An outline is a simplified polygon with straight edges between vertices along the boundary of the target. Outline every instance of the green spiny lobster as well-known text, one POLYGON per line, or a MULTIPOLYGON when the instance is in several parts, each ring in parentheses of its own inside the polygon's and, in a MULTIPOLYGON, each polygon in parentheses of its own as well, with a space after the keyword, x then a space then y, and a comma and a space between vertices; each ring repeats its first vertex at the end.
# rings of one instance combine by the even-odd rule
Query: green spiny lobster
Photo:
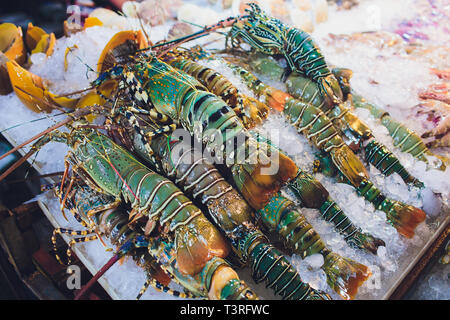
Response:
MULTIPOLYGON (((407 237, 413 237, 416 226, 425 220, 425 213, 419 209, 394 200, 387 199, 369 180, 367 172, 363 165, 342 140, 330 121, 323 112, 309 103, 300 101, 282 91, 265 84, 248 71, 235 65, 229 65, 244 81, 257 96, 262 97, 269 106, 286 114, 288 119, 302 134, 303 130, 311 142, 317 147, 325 152, 324 160, 326 164, 325 170, 329 170, 329 175, 337 174, 335 167, 345 177, 347 182, 354 186, 360 195, 364 196, 369 201, 374 204, 376 208, 385 212, 388 220, 400 233, 407 237)), ((328 199, 325 208, 323 203, 319 206, 322 210, 333 209, 338 209, 336 204, 328 199)), ((338 214, 331 216, 343 220, 345 216, 341 210, 332 210, 326 212, 338 214)), ((350 227, 350 221, 346 219, 349 223, 342 226, 350 227)), ((357 229, 349 228, 350 233, 357 229)), ((350 241, 354 239, 349 237, 350 241)))
MULTIPOLYGON (((370 270, 365 266, 352 260, 343 258, 326 247, 325 243, 320 238, 320 237, 313 228, 306 220, 297 207, 292 201, 280 195, 272 198, 268 205, 259 211, 262 220, 267 229, 280 235, 282 240, 290 251, 297 254, 303 258, 318 253, 324 257, 324 263, 322 267, 327 276, 327 281, 331 288, 341 296, 346 299, 352 299, 356 294, 359 287, 371 274, 370 270)), ((341 223, 345 221, 341 219, 341 223)))
MULTIPOLYGON (((355 116, 343 103, 345 89, 340 86, 342 77, 338 80, 336 76, 327 65, 323 56, 308 34, 300 30, 285 25, 277 19, 267 16, 255 3, 249 3, 250 9, 246 9, 247 15, 238 19, 232 26, 229 37, 233 39, 242 39, 254 49, 259 52, 273 56, 280 55, 286 59, 290 71, 295 71, 292 76, 298 78, 300 73, 304 75, 314 83, 319 94, 314 93, 314 97, 320 98, 320 103, 316 106, 321 108, 345 134, 349 134, 352 140, 357 139, 353 147, 358 148, 362 141, 366 141, 365 151, 366 159, 387 175, 397 172, 408 183, 413 183, 421 188, 422 183, 410 175, 393 154, 385 147, 372 138, 371 130, 355 116)), ((290 73, 282 69, 277 78, 287 80, 290 73)), ((295 98, 301 97, 290 92, 295 98)), ((209 31, 213 26, 204 28, 209 31)))
MULTIPOLYGON (((378 209, 386 213, 387 221, 395 227, 399 233, 409 238, 414 235, 414 231, 417 225, 425 220, 426 216, 422 210, 385 197, 371 182, 363 165, 355 155, 349 162, 348 170, 343 164, 342 160, 333 156, 329 156, 325 154, 321 162, 321 166, 332 176, 339 172, 345 179, 343 180, 356 188, 357 192, 374 205, 378 209)), ((316 146, 320 147, 322 139, 326 143, 332 139, 339 139, 337 134, 335 135, 326 132, 327 130, 333 132, 331 121, 320 111, 309 114, 307 110, 315 110, 315 107, 308 103, 303 102, 293 98, 289 94, 265 84, 248 71, 238 66, 231 66, 244 80, 247 84, 257 95, 265 98, 266 103, 276 109, 282 111, 286 114, 289 121, 302 131, 305 130, 316 146), (323 118, 323 123, 318 120, 323 118)), ((337 147, 338 147, 346 146, 341 138, 337 147)), ((334 148, 336 146, 333 142, 330 147, 334 148)), ((349 148, 348 153, 354 154, 349 148)))
POLYGON ((295 176, 297 169, 296 165, 285 155, 262 144, 258 144, 242 125, 236 114, 223 100, 207 91, 205 87, 189 75, 183 73, 154 57, 143 53, 138 53, 128 62, 118 65, 101 74, 92 84, 96 87, 109 80, 119 80, 118 91, 124 91, 132 98, 131 107, 127 111, 127 117, 134 118, 134 113, 155 111, 167 119, 179 124, 197 139, 206 145, 207 149, 213 151, 216 161, 225 162, 226 166, 230 169, 235 183, 241 193, 247 194, 246 198, 254 208, 262 208, 284 183, 295 176))
MULTIPOLYGON (((385 175, 389 175, 395 172, 399 174, 406 183, 411 183, 418 187, 423 187, 422 183, 408 173, 397 158, 384 146, 375 140, 369 127, 354 115, 350 107, 343 103, 339 105, 329 106, 319 93, 319 88, 314 82, 297 74, 291 74, 286 80, 287 92, 295 98, 310 104, 322 110, 330 119, 335 127, 340 130, 342 136, 354 151, 359 151, 363 149, 366 161, 372 164, 385 175)), ((249 56, 245 61, 250 68, 262 75, 275 79, 284 71, 275 59, 261 54, 249 56)), ((351 72, 347 69, 339 69, 335 68, 333 71, 343 89, 343 93, 347 98, 346 102, 350 102, 353 96, 350 92, 349 79, 351 72)))
MULTIPOLYGON (((206 218, 203 214, 171 181, 152 171, 140 163, 128 152, 97 131, 88 127, 82 122, 74 124, 72 132, 52 131, 43 135, 33 146, 31 150, 23 159, 26 159, 50 141, 66 143, 71 149, 65 159, 65 173, 63 177, 66 177, 71 164, 74 173, 65 192, 69 194, 77 178, 81 178, 89 187, 98 192, 109 195, 114 199, 114 203, 129 203, 132 209, 129 215, 128 225, 135 229, 143 231, 144 236, 149 239, 148 250, 157 260, 168 271, 194 295, 214 299, 253 299, 258 298, 247 285, 239 279, 237 274, 224 259, 228 255, 229 246, 221 234, 206 218)), ((11 153, 21 147, 12 148, 11 153)))
MULTIPOLYGON (((152 137, 151 142, 154 157, 149 157, 141 137, 146 136, 146 132, 154 132, 158 126, 151 121, 145 121, 141 118, 138 129, 129 128, 128 133, 131 137, 132 143, 131 148, 135 149, 138 154, 156 167, 161 168, 161 173, 173 179, 187 194, 191 194, 193 198, 198 198, 207 209, 214 221, 224 232, 243 263, 250 263, 256 281, 260 281, 267 277, 267 285, 283 296, 292 298, 303 297, 304 290, 299 291, 296 295, 291 296, 291 292, 281 290, 286 279, 297 272, 288 270, 289 263, 278 254, 276 249, 267 244, 267 238, 253 225, 255 220, 251 209, 241 197, 225 180, 214 166, 205 159, 200 151, 196 149, 190 143, 164 135, 152 137), (267 263, 260 263, 263 256, 267 263), (154 159, 158 159, 158 163, 153 163, 154 159)), ((327 249, 319 236, 298 210, 292 210, 286 215, 286 205, 281 209, 274 205, 273 197, 267 206, 259 212, 258 218, 271 231, 276 231, 285 241, 289 250, 303 257, 319 252, 323 254, 326 262, 323 268, 327 275, 328 282, 332 288, 344 298, 352 299, 356 293, 359 286, 366 280, 370 273, 366 267, 356 262, 343 258, 327 249)), ((129 139, 122 137, 123 144, 129 144, 129 139)), ((127 123, 121 123, 120 127, 127 127, 127 123)), ((297 280, 290 283, 302 283, 297 280)), ((282 199, 280 195, 275 199, 282 199)))
POLYGON ((291 72, 297 72, 303 74, 318 84, 322 97, 327 99, 328 103, 340 104, 343 100, 343 95, 341 89, 337 80, 328 67, 322 54, 317 46, 312 40, 309 34, 301 30, 286 25, 279 20, 268 16, 262 11, 258 5, 254 3, 249 3, 250 9, 246 9, 247 14, 233 24, 229 36, 232 40, 242 39, 254 49, 258 51, 271 55, 281 55, 286 59, 288 66, 288 71, 284 73, 283 77, 285 77, 291 72))
MULTIPOLYGON (((352 246, 357 248, 366 249, 376 254, 378 245, 383 245, 383 241, 375 238, 368 234, 362 233, 360 228, 355 227, 337 204, 328 197, 328 193, 322 185, 304 172, 300 172, 295 179, 288 184, 298 196, 303 204, 308 207, 319 209, 323 213, 323 217, 336 225, 336 229, 343 235, 345 240, 352 246)), ((241 94, 237 88, 228 80, 223 76, 211 69, 203 66, 186 58, 181 58, 179 54, 170 53, 178 57, 175 59, 168 58, 170 64, 195 77, 213 93, 221 97, 232 106, 234 101, 243 100, 247 99, 247 96, 241 94), (221 83, 221 86, 216 86, 217 83, 221 83)), ((258 115, 257 121, 251 123, 261 122, 260 120, 265 119, 267 115, 262 118, 258 115)), ((246 121, 240 116, 245 126, 246 121)), ((192 56, 191 52, 187 55, 192 56)), ((263 109, 259 106, 258 110, 263 109)))
MULTIPOLYGON (((142 268, 147 274, 147 281, 137 296, 138 300, 150 285, 157 290, 182 298, 194 298, 196 297, 188 292, 185 293, 173 290, 166 286, 170 280, 167 274, 163 271, 161 266, 148 250, 148 245, 142 231, 131 229, 128 225, 129 217, 125 209, 116 202, 114 197, 110 195, 98 192, 88 186, 77 179, 70 187, 69 193, 65 192, 68 190, 68 183, 64 184, 64 188, 62 191, 55 187, 55 191, 61 202, 65 202, 64 206, 72 213, 75 218, 86 230, 79 231, 60 228, 55 229, 52 238, 55 254, 58 261, 63 263, 57 252, 56 245, 56 234, 66 234, 72 236, 84 236, 80 238, 75 238, 70 241, 69 247, 76 243, 99 239, 101 235, 105 235, 117 249, 119 256, 131 256, 138 266, 142 268)), ((70 259, 66 264, 70 264, 71 251, 67 249, 67 255, 70 259)), ((176 278, 172 277, 176 282, 176 278)))
MULTIPOLYGON (((186 194, 199 201, 214 222, 225 235, 243 265, 249 264, 253 272, 253 277, 256 282, 265 281, 267 286, 285 299, 295 300, 300 299, 328 299, 327 295, 311 288, 303 282, 297 272, 276 248, 269 244, 268 239, 254 224, 255 219, 253 211, 241 196, 224 179, 214 165, 207 160, 200 151, 193 148, 189 141, 173 140, 168 136, 164 134, 152 137, 150 143, 153 153, 149 155, 141 137, 146 137, 148 132, 154 132, 158 129, 158 125, 140 116, 139 127, 132 128, 125 117, 115 118, 115 123, 119 123, 121 128, 128 128, 126 136, 113 133, 119 140, 156 168, 160 168, 160 173, 172 179, 186 194)), ((352 280, 353 272, 342 281, 348 278, 352 280)))

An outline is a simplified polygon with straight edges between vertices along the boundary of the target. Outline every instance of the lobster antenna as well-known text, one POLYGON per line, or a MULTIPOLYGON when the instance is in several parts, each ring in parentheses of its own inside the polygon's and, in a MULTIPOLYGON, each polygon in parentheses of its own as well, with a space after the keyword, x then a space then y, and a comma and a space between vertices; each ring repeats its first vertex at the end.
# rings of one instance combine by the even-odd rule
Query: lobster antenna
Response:
POLYGON ((150 47, 136 50, 135 53, 151 50, 155 48, 171 44, 175 44, 163 53, 158 56, 160 56, 164 54, 172 49, 176 47, 180 44, 186 42, 190 40, 194 40, 207 35, 212 31, 216 32, 216 29, 221 28, 229 27, 232 21, 236 21, 240 19, 246 18, 248 16, 244 16, 240 17, 230 17, 224 20, 222 20, 215 24, 209 26, 201 27, 204 29, 197 32, 172 40, 159 43, 150 47))
MULTIPOLYGON (((177 47, 181 44, 188 41, 197 39, 207 35, 211 32, 216 32, 217 29, 221 28, 225 28, 230 26, 237 21, 246 17, 245 15, 241 17, 230 17, 220 21, 218 23, 208 26, 202 27, 204 29, 189 35, 173 40, 159 44, 158 46, 168 45, 166 44, 176 43, 172 46, 171 46, 163 52, 158 55, 159 58, 171 50, 177 47)), ((155 47, 153 45, 152 49, 155 47)))
MULTIPOLYGON (((200 28, 204 29, 208 26, 204 26, 197 24, 196 23, 184 20, 180 20, 183 22, 200 28)), ((212 30, 213 32, 218 33, 224 35, 228 34, 227 33, 215 30, 212 30)))
POLYGON ((72 48, 73 47, 68 47, 69 51, 83 64, 87 67, 86 76, 86 78, 88 78, 87 73, 88 75, 88 71, 90 71, 96 73, 98 73, 86 63, 77 55, 73 53, 72 48))
MULTIPOLYGON (((63 113, 67 112, 66 111, 56 104, 47 102, 49 101, 45 101, 45 100, 35 96, 21 88, 17 86, 14 87, 19 90, 33 98, 42 102, 46 105, 50 107, 58 110, 62 112, 63 113)), ((40 150, 36 150, 38 151, 36 152, 32 162, 31 162, 30 166, 27 170, 24 177, 25 179, 28 177, 30 170, 30 169, 34 164, 37 158, 38 154, 40 150)), ((51 120, 50 117, 47 116, 42 119, 47 119, 51 120)), ((2 180, 3 178, 6 175, 2 175, 2 180)), ((14 169, 18 167, 16 166, 15 166, 14 169)), ((29 158, 28 156, 27 159, 29 158)))
POLYGON ((50 127, 38 134, 17 146, 10 150, 6 153, 0 156, 0 160, 4 159, 7 156, 15 152, 23 147, 28 144, 38 139, 48 133, 71 122, 75 118, 79 118, 83 116, 93 112, 92 108, 87 107, 85 108, 79 109, 74 112, 72 117, 70 116, 64 120, 61 121, 50 127))
MULTIPOLYGON (((136 12, 141 29, 143 32, 147 40, 147 43, 153 43, 150 40, 150 38, 145 29, 143 25, 142 20, 140 15, 136 10, 136 12)), ((133 5, 135 6, 135 10, 136 9, 136 5, 134 3, 133 5)))
POLYGON ((24 179, 28 179, 29 173, 30 173, 30 169, 31 169, 36 161, 38 155, 40 151, 41 150, 37 150, 37 152, 36 152, 32 161, 27 169, 26 173, 25 171, 24 179))
POLYGON ((132 240, 129 240, 123 244, 117 251, 117 252, 90 280, 78 293, 75 297, 74 300, 78 300, 84 296, 87 292, 97 281, 103 274, 107 271, 123 256, 129 251, 133 248, 133 244, 132 240))
MULTIPOLYGON (((41 121, 47 119, 48 119, 47 115, 46 117, 44 117, 36 119, 21 123, 18 124, 5 129, 1 131, 0 132, 1 133, 5 132, 10 130, 27 124, 36 122, 41 121)), ((52 116, 53 117, 64 115, 65 115, 71 112, 70 111, 66 111, 52 116)))
MULTIPOLYGON (((26 181, 38 179, 62 175, 63 173, 61 170, 60 172, 56 172, 47 174, 33 176, 22 179, 18 179, 10 181, 8 181, 8 184, 14 184, 24 182, 26 181)), ((53 184, 50 186, 53 187, 53 184)))
MULTIPOLYGON (((180 42, 184 42, 187 40, 192 40, 197 39, 201 37, 206 36, 208 31, 206 30, 200 30, 200 31, 175 39, 168 41, 163 42, 158 44, 156 44, 150 47, 152 49, 162 46, 168 45, 174 43, 172 44, 176 44, 180 42)), ((149 50, 145 48, 137 51, 137 52, 140 51, 149 50)))
POLYGON ((73 95, 87 91, 96 88, 93 86, 91 87, 90 87, 76 91, 75 91, 68 93, 55 96, 56 98, 72 96, 73 95))

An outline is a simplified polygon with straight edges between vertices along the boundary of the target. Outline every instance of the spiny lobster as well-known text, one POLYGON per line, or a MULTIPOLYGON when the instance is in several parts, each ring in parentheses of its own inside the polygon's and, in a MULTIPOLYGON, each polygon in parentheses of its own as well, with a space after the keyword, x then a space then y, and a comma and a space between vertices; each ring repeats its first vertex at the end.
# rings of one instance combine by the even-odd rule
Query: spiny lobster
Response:
POLYGON ((286 60, 288 64, 288 69, 283 78, 292 72, 297 72, 303 74, 318 84, 321 95, 331 103, 340 104, 343 100, 343 95, 341 89, 337 80, 328 67, 320 50, 311 38, 309 34, 301 30, 286 25, 278 19, 270 17, 263 12, 258 5, 254 3, 249 3, 250 9, 246 9, 246 15, 233 24, 229 36, 232 40, 242 39, 254 49, 258 51, 271 55, 282 55, 286 60))
POLYGON ((149 142, 143 142, 142 137, 147 137, 149 132, 155 132, 159 126, 153 121, 140 114, 138 126, 133 128, 125 117, 116 117, 115 122, 122 128, 128 128, 126 136, 117 132, 110 133, 130 149, 134 151, 154 167, 159 168, 160 173, 170 178, 188 195, 193 199, 197 199, 214 222, 225 235, 243 265, 250 265, 256 282, 263 281, 279 295, 286 299, 316 299, 329 298, 326 294, 313 289, 303 282, 295 269, 281 253, 271 245, 266 237, 254 223, 256 219, 253 211, 246 202, 221 175, 211 162, 206 159, 200 151, 192 147, 190 139, 183 135, 184 140, 176 139, 163 133, 152 137, 149 142), (149 143, 153 153, 149 155, 145 143, 149 143))
MULTIPOLYGON (((189 293, 179 292, 166 286, 170 281, 169 276, 163 271, 162 267, 153 256, 149 253, 147 241, 142 231, 134 230, 128 225, 129 217, 125 208, 116 202, 114 197, 110 195, 98 192, 91 188, 80 179, 76 179, 71 185, 68 191, 69 184, 65 183, 61 191, 59 185, 54 187, 54 191, 59 198, 61 202, 65 202, 64 206, 68 209, 79 223, 87 229, 83 230, 73 230, 62 228, 56 228, 53 234, 52 239, 56 258, 60 263, 65 264, 57 252, 56 243, 56 234, 66 234, 70 236, 82 236, 84 237, 73 238, 69 243, 69 248, 76 243, 89 241, 99 239, 102 235, 106 236, 117 249, 116 254, 118 257, 131 256, 138 266, 144 270, 147 276, 147 281, 137 297, 138 300, 150 285, 157 290, 179 297, 186 298, 193 298, 196 296, 189 293)), ((70 264, 71 250, 68 248, 67 253, 68 259, 67 264, 70 264)), ((177 280, 173 276, 172 279, 177 280)))
MULTIPOLYGON (((409 173, 395 156, 383 145, 374 139, 373 135, 369 127, 354 114, 351 109, 352 105, 351 101, 355 99, 350 93, 349 80, 351 73, 348 69, 340 69, 336 68, 332 70, 335 74, 343 90, 348 105, 343 104, 337 105, 328 105, 324 99, 320 96, 318 86, 307 78, 301 76, 297 74, 291 74, 286 80, 286 84, 287 92, 295 98, 312 105, 322 111, 332 122, 336 129, 338 129, 342 137, 346 139, 346 143, 356 152, 363 151, 366 161, 372 164, 384 174, 388 176, 395 172, 399 174, 406 183, 410 183, 418 187, 424 187, 422 183, 412 176, 409 173)), ((261 54, 256 54, 243 59, 248 67, 262 75, 267 76, 272 79, 277 79, 283 69, 275 59, 261 54)))
MULTIPOLYGON (((415 227, 425 219, 425 213, 421 210, 394 200, 387 199, 369 180, 365 167, 347 146, 324 113, 311 104, 300 101, 281 91, 265 84, 249 72, 241 67, 230 65, 233 70, 241 77, 250 89, 259 97, 263 97, 265 101, 271 108, 284 113, 292 124, 301 132, 305 132, 310 141, 321 150, 325 151, 325 157, 326 169, 333 175, 337 173, 335 167, 345 177, 348 182, 356 188, 358 192, 375 205, 377 209, 384 211, 387 215, 387 219, 399 232, 407 237, 413 237, 415 227)), ((345 228, 351 225, 349 219, 344 219, 345 215, 340 210, 335 212, 343 218, 336 220, 341 222, 346 220, 350 224, 344 224, 345 228)), ((215 77, 206 78, 201 78, 206 86, 215 77)), ((323 208, 337 208, 331 203, 323 208)), ((183 66, 178 61, 174 63, 183 66)))
MULTIPOLYGON (((333 200, 328 197, 328 193, 324 187, 315 179, 303 172, 299 172, 295 179, 291 180, 288 184, 298 196, 304 206, 319 209, 322 213, 325 219, 335 224, 338 231, 343 234, 344 238, 351 246, 368 250, 375 253, 378 246, 384 244, 381 240, 373 238, 371 235, 362 233, 360 228, 355 227, 333 200)), ((213 93, 222 97, 222 99, 233 107, 241 101, 247 101, 244 108, 252 110, 264 110, 264 114, 257 112, 249 112, 250 116, 254 115, 254 121, 245 121, 246 115, 239 114, 240 118, 249 129, 267 117, 268 113, 266 110, 267 106, 264 103, 265 108, 259 107, 262 103, 256 100, 259 104, 251 103, 254 99, 242 94, 231 82, 222 75, 209 68, 183 57, 183 54, 177 54, 172 52, 171 55, 176 57, 174 60, 172 57, 166 58, 170 64, 195 77, 213 93), (222 84, 220 86, 214 85, 218 83, 222 84)), ((188 56, 193 56, 191 51, 188 56)))
POLYGON ((125 91, 132 99, 132 105, 137 107, 130 107, 127 113, 127 117, 132 117, 134 112, 156 112, 166 118, 178 123, 198 140, 205 144, 208 150, 212 150, 217 161, 224 162, 232 173, 235 184, 241 193, 247 194, 246 198, 254 208, 261 208, 279 189, 283 183, 294 177, 297 171, 296 165, 282 153, 276 150, 272 150, 266 145, 256 142, 239 121, 236 114, 223 100, 207 91, 198 81, 186 74, 182 73, 151 55, 138 53, 128 62, 115 66, 102 74, 93 83, 94 87, 98 87, 108 80, 118 80, 119 91, 125 91))
MULTIPOLYGON (((78 177, 96 192, 109 195, 114 199, 113 204, 130 203, 132 210, 129 215, 129 225, 143 232, 148 239, 149 252, 186 288, 195 295, 215 299, 256 299, 256 295, 239 277, 224 259, 228 255, 229 246, 221 234, 206 218, 203 214, 171 181, 152 171, 140 163, 128 152, 97 131, 88 127, 85 123, 73 124, 73 130, 69 132, 52 131, 45 134, 37 141, 24 159, 37 151, 44 145, 51 141, 66 143, 71 149, 65 159, 66 168, 62 183, 68 175, 70 164, 74 173, 71 178, 66 192, 67 196, 78 177)), ((9 153, 16 151, 20 146, 12 149, 9 153)), ((67 124, 71 119, 61 123, 67 124)))
MULTIPOLYGON (((346 162, 334 157, 331 152, 331 156, 325 154, 320 162, 321 169, 330 175, 335 175, 339 172, 344 178, 344 181, 354 186, 358 193, 372 203, 378 209, 386 213, 387 221, 395 227, 399 233, 409 238, 413 237, 416 226, 425 220, 426 216, 422 210, 398 201, 392 200, 385 197, 378 188, 376 188, 370 180, 364 166, 355 155, 351 160, 347 162, 351 165, 344 166, 346 162), (352 170, 342 170, 347 168, 352 170)), ((332 132, 332 122, 323 117, 323 122, 317 121, 324 115, 321 111, 308 115, 307 110, 316 108, 310 104, 302 102, 291 97, 287 94, 277 89, 266 85, 249 72, 239 66, 234 66, 233 69, 244 78, 248 85, 260 96, 265 96, 267 102, 285 113, 290 122, 298 126, 299 130, 307 132, 309 136, 319 147, 322 140, 325 146, 329 143, 331 148, 340 148, 346 146, 342 140, 336 135, 330 134, 327 130, 332 132), (339 140, 338 145, 332 139, 339 140)), ((347 149, 349 154, 353 154, 351 150, 347 149)))
MULTIPOLYGON (((155 167, 161 168, 161 173, 170 177, 188 194, 194 198, 198 198, 207 209, 214 222, 225 234, 243 263, 250 263, 256 281, 266 280, 268 287, 273 288, 277 294, 290 298, 304 295, 304 289, 299 290, 293 297, 288 290, 280 290, 286 280, 296 273, 281 265, 289 265, 287 261, 279 257, 276 249, 267 244, 268 240, 253 223, 260 219, 267 229, 278 234, 283 240, 289 250, 303 257, 316 253, 323 253, 326 262, 323 267, 327 275, 329 285, 344 298, 353 299, 360 285, 367 279, 370 274, 367 267, 348 259, 343 258, 327 249, 317 233, 313 229, 300 212, 291 205, 286 206, 286 200, 283 207, 276 206, 273 199, 260 211, 256 220, 251 209, 241 197, 225 180, 214 166, 205 159, 200 151, 192 147, 190 139, 188 141, 176 139, 177 134, 153 136, 150 142, 154 157, 150 157, 142 141, 141 137, 157 130, 158 126, 154 121, 140 117, 138 129, 132 128, 121 120, 120 127, 129 127, 128 132, 131 139, 123 137, 119 138, 126 144, 132 141, 130 147, 155 167), (263 255, 266 262, 261 262, 263 255), (268 266, 267 261, 272 261, 268 266)), ((280 194, 276 199, 285 199, 280 194)), ((290 281, 294 284, 302 280, 290 281)))

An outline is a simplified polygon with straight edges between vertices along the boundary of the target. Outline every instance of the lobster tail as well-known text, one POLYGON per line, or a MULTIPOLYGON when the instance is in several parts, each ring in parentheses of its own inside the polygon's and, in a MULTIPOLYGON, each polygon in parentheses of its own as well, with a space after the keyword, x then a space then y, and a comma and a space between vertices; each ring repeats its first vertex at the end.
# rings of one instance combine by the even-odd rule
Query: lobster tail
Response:
POLYGON ((361 228, 357 228, 353 226, 355 230, 353 234, 348 238, 347 242, 348 242, 350 246, 366 250, 374 254, 377 254, 378 248, 378 247, 386 245, 384 241, 381 239, 375 237, 368 233, 365 233, 361 232, 361 228))
MULTIPOLYGON (((253 208, 257 210, 263 208, 268 201, 274 196, 287 181, 295 177, 298 169, 294 162, 288 157, 274 148, 270 148, 270 158, 261 152, 258 152, 258 161, 252 161, 252 163, 246 163, 242 164, 236 163, 231 168, 233 179, 238 189, 253 208)), ((259 146, 266 144, 259 143, 259 146)))
POLYGON ((301 171, 297 177, 289 183, 289 187, 301 201, 301 204, 305 207, 318 209, 325 220, 331 222, 335 225, 335 229, 342 235, 347 243, 354 248, 363 249, 375 254, 377 253, 377 247, 385 245, 384 241, 374 237, 367 233, 362 233, 361 228, 356 227, 340 208, 329 196, 328 192, 321 183, 308 174, 301 171))
POLYGON ((319 89, 326 102, 327 105, 339 104, 343 101, 344 97, 341 89, 339 85, 339 82, 334 75, 331 73, 325 77, 321 77, 317 80, 319 89))
POLYGON ((203 266, 198 273, 192 274, 187 274, 178 268, 178 256, 174 249, 173 244, 168 243, 161 238, 148 237, 149 244, 148 248, 151 255, 156 257, 160 261, 165 262, 166 267, 166 271, 173 275, 175 281, 181 285, 194 295, 205 297, 213 300, 224 299, 241 299, 252 300, 257 299, 257 295, 241 280, 237 274, 223 258, 213 255, 203 266))
MULTIPOLYGON (((285 241, 286 247, 302 257, 305 257, 322 251, 325 247, 325 245, 313 228, 306 220, 299 210, 296 209, 292 201, 281 196, 274 196, 264 208, 259 211, 262 223, 271 231, 277 231, 285 241)), ((376 254, 379 246, 385 246, 384 241, 374 237, 367 233, 363 233, 361 228, 356 227, 333 200, 329 197, 320 204, 314 204, 308 208, 315 208, 319 210, 324 220, 333 223, 336 229, 344 238, 347 243, 354 248, 366 250, 372 253, 376 254)), ((295 192, 302 189, 293 189, 295 192)))
POLYGON ((369 143, 364 147, 366 160, 367 161, 372 164, 385 175, 388 176, 395 172, 397 172, 403 180, 407 183, 411 183, 416 186, 420 188, 424 186, 423 183, 418 180, 409 174, 408 172, 394 155, 383 145, 374 140, 369 143))
POLYGON ((396 228, 399 233, 408 238, 412 238, 414 235, 414 231, 416 227, 426 219, 426 215, 424 211, 413 206, 405 204, 401 202, 389 199, 385 199, 382 204, 382 209, 386 214, 388 221, 396 228))
POLYGON ((386 218, 389 223, 396 228, 398 232, 408 238, 412 238, 414 235, 414 231, 417 226, 427 218, 425 212, 419 209, 401 202, 389 199, 382 195, 380 190, 375 187, 372 182, 365 179, 357 189, 358 193, 363 196, 365 199, 374 204, 375 208, 380 210, 386 213, 386 218))
POLYGON ((251 267, 253 271, 253 277, 257 283, 265 280, 267 287, 273 288, 275 293, 287 300, 328 300, 331 298, 325 293, 314 289, 302 281, 298 273, 281 253, 271 245, 260 243, 254 246, 254 249, 250 252, 251 267))
POLYGON ((252 291, 244 281, 240 280, 236 272, 230 267, 219 260, 216 261, 209 265, 214 268, 206 268, 201 276, 205 275, 211 279, 205 283, 209 283, 209 291, 208 295, 210 299, 227 300, 257 300, 258 296, 252 291), (211 276, 207 275, 212 272, 211 276))
POLYGON ((247 286, 245 282, 235 279, 230 279, 221 291, 221 300, 258 300, 257 295, 247 286))
MULTIPOLYGON (((264 209, 260 211, 263 223, 272 231, 275 229, 286 241, 286 247, 303 258, 318 253, 325 256, 325 263, 322 267, 327 276, 327 281, 331 288, 345 299, 352 299, 356 293, 360 285, 367 279, 369 275, 367 267, 351 260, 345 259, 336 254, 329 251, 320 237, 313 228, 306 220, 304 216, 297 210, 291 201, 281 196, 274 197, 264 209)), ((354 226, 347 222, 345 225, 355 229, 352 235, 358 231, 354 226)), ((340 216, 340 225, 348 218, 340 216)), ((340 215, 337 211, 333 216, 340 215)))
POLYGON ((347 300, 354 299, 359 287, 370 277, 371 273, 367 266, 354 261, 350 259, 344 258, 335 253, 331 252, 325 257, 325 261, 322 267, 327 276, 327 283, 342 297, 347 300))
POLYGON ((346 68, 333 68, 331 71, 335 77, 338 81, 343 94, 346 96, 351 93, 351 91, 350 80, 353 74, 353 70, 346 68))
POLYGON ((363 233, 362 230, 354 225, 343 212, 337 204, 330 198, 328 198, 319 209, 323 218, 327 221, 331 222, 335 225, 335 229, 341 234, 343 235, 345 241, 354 248, 366 250, 376 255, 379 246, 385 246, 385 242, 382 240, 374 237, 367 233, 363 233))
POLYGON ((300 171, 296 178, 289 182, 289 187, 301 201, 301 205, 307 208, 318 208, 328 199, 329 193, 321 183, 313 177, 303 171, 300 171))
POLYGON ((261 123, 268 117, 269 113, 269 107, 265 104, 253 98, 248 96, 240 95, 242 98, 242 104, 243 108, 242 113, 243 113, 242 120, 246 128, 250 129, 261 123))
POLYGON ((347 145, 342 145, 341 147, 331 150, 331 157, 334 164, 345 177, 350 181, 351 185, 356 187, 360 185, 363 180, 368 179, 368 174, 366 169, 362 163, 351 150, 347 145))
POLYGON ((318 234, 316 232, 301 213, 295 206, 293 202, 286 198, 280 195, 278 195, 273 197, 267 205, 261 210, 259 212, 262 222, 270 231, 278 233, 284 241, 287 248, 293 252, 299 255, 303 258, 310 255, 321 252, 325 247, 325 245, 318 234))

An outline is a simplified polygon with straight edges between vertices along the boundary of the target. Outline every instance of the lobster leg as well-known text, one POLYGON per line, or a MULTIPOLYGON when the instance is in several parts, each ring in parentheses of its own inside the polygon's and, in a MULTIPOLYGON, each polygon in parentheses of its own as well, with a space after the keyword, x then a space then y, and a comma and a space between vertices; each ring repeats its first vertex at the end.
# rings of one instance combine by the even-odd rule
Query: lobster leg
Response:
POLYGON ((163 285, 163 284, 156 280, 152 278, 148 277, 148 278, 139 293, 136 298, 136 300, 139 300, 146 291, 150 285, 151 286, 155 289, 155 290, 169 294, 176 297, 185 298, 198 298, 198 297, 190 293, 186 293, 175 290, 163 285))
POLYGON ((165 123, 170 121, 170 119, 165 115, 159 112, 154 108, 153 108, 149 110, 142 109, 131 106, 126 108, 127 111, 137 114, 142 114, 147 115, 151 118, 160 123, 165 123))
POLYGON ((51 239, 55 256, 58 262, 63 265, 70 265, 71 261, 71 249, 74 244, 81 242, 86 242, 97 239, 97 235, 93 236, 86 236, 92 232, 89 230, 84 230, 80 231, 62 228, 56 228, 53 232, 51 239), (63 234, 75 236, 79 236, 81 235, 85 237, 72 239, 69 243, 67 251, 67 259, 68 257, 67 263, 63 263, 61 258, 57 252, 56 239, 56 234, 63 234))

